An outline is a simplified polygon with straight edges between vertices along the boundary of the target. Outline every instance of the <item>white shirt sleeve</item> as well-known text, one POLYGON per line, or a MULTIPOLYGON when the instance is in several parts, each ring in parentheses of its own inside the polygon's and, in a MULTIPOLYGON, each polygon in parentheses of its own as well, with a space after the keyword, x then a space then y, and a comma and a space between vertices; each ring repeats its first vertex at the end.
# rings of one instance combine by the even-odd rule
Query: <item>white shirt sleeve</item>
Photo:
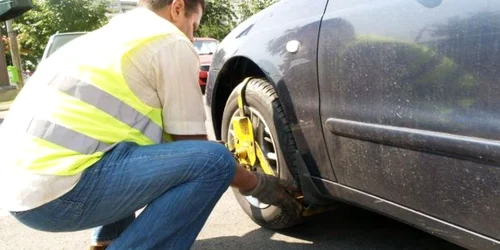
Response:
POLYGON ((164 129, 168 134, 183 135, 207 135, 205 123, 206 119, 202 93, 198 82, 199 76, 199 58, 189 41, 182 38, 175 38, 173 39, 168 39, 165 45, 158 49, 157 53, 153 57, 152 67, 153 73, 153 83, 155 83, 158 96, 162 105, 164 129))

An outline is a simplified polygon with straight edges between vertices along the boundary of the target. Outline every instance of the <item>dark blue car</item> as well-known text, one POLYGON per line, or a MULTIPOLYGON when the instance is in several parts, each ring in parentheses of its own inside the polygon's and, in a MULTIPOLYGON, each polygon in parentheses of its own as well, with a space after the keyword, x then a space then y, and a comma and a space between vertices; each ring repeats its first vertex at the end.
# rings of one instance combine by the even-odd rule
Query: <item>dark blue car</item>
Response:
MULTIPOLYGON (((301 188, 302 194, 298 198, 311 209, 327 206, 335 202, 345 202, 395 218, 469 249, 500 249, 500 1, 488 0, 282 0, 241 24, 223 40, 213 60, 207 85, 206 96, 216 136, 231 143, 234 136, 230 121, 237 113, 238 86, 246 77, 254 77, 247 89, 247 100, 257 140, 274 170, 281 178, 293 181, 301 188)), ((262 226, 276 229, 290 227, 300 222, 303 218, 236 193, 239 202, 247 214, 262 226)))

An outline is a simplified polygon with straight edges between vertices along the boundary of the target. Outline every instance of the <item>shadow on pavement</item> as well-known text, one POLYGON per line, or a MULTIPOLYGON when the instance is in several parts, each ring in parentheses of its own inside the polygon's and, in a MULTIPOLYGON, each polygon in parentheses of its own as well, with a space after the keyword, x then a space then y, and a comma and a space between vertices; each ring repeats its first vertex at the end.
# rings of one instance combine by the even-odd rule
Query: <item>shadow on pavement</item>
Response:
POLYGON ((240 250, 261 249, 433 249, 463 249, 452 244, 428 234, 385 217, 360 209, 347 206, 343 206, 330 213, 316 216, 311 218, 302 225, 290 229, 279 231, 274 231, 262 228, 250 232, 241 237, 233 236, 199 240, 194 244, 193 249, 236 249, 240 250))

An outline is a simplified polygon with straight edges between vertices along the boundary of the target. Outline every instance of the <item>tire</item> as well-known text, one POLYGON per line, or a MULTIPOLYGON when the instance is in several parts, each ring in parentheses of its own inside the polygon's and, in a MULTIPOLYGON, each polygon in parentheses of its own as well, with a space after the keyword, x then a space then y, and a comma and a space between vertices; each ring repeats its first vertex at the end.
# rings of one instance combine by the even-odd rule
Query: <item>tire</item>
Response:
MULTIPOLYGON (((263 133, 268 135, 267 140, 269 143, 261 146, 264 152, 267 145, 275 145, 271 148, 275 150, 273 160, 269 160, 270 164, 275 163, 273 169, 280 178, 298 184, 296 168, 286 162, 293 163, 293 159, 286 158, 294 154, 296 147, 290 128, 277 95, 271 84, 263 79, 253 79, 248 82, 246 90, 246 104, 253 115, 252 123, 257 119, 262 119, 264 123, 258 123, 268 128, 268 130, 264 129, 263 133)), ((301 222, 302 218, 293 211, 287 211, 278 207, 261 204, 257 204, 255 199, 241 195, 237 189, 232 189, 239 204, 246 214, 255 222, 263 227, 273 229, 283 229, 291 227, 301 222)), ((223 141, 228 142, 233 137, 230 133, 231 129, 231 119, 234 115, 238 115, 238 95, 242 86, 241 84, 233 90, 225 106, 222 123, 222 137, 223 141)), ((254 132, 257 142, 266 136, 258 136, 262 129, 260 125, 258 129, 254 127, 254 132)), ((270 146, 268 152, 272 151, 270 146)), ((260 171, 258 167, 255 171, 260 171)))

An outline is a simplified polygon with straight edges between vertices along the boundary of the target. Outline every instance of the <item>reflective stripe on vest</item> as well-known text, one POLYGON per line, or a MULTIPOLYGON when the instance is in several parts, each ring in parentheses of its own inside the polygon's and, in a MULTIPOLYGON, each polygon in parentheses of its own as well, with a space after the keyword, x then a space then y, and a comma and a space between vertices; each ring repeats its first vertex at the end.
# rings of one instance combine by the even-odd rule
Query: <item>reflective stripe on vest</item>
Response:
POLYGON ((125 124, 140 131, 154 143, 160 143, 162 138, 163 129, 146 116, 140 113, 136 110, 120 100, 104 91, 92 85, 71 77, 60 77, 63 79, 53 81, 50 85, 60 91, 95 107, 119 120, 125 124))
MULTIPOLYGON (((62 79, 54 81, 50 85, 57 90, 80 100, 95 107, 112 116, 131 127, 140 131, 152 141, 156 143, 161 142, 163 130, 155 123, 150 119, 118 99, 94 86, 75 79, 71 77, 65 77, 62 79)), ((95 139, 81 133, 52 122, 44 120, 35 120, 31 123, 27 132, 31 135, 82 154, 92 154, 96 152, 105 152, 111 148, 110 144, 95 139)))
POLYGON ((31 123, 27 133, 31 135, 44 140, 79 153, 88 155, 92 154, 96 152, 104 152, 110 149, 112 145, 98 141, 85 135, 70 129, 64 127, 59 125, 52 122, 41 119, 34 119, 31 123))
MULTIPOLYGON (((39 118, 35 114, 26 130, 26 134, 34 137, 31 145, 26 145, 26 151, 30 155, 18 163, 22 167, 34 173, 65 176, 79 173, 98 161, 106 152, 113 148, 117 143, 125 141, 134 142, 140 145, 149 145, 161 142, 164 130, 147 116, 132 108, 126 103, 95 86, 76 79, 72 77, 56 77, 46 84, 37 88, 47 101, 46 106, 50 112, 40 117, 45 117, 49 114, 48 118, 39 118)), ((159 113, 155 110, 155 114, 159 113)))

